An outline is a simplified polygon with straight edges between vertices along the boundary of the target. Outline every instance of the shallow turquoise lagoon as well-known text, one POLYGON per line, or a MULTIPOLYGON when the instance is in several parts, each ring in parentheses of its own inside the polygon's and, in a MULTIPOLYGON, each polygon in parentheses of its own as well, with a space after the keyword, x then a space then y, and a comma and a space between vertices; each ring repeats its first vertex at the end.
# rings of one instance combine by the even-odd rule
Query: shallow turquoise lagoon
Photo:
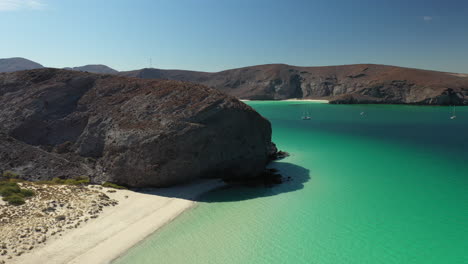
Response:
POLYGON ((457 107, 457 119, 450 120, 450 109, 446 107, 431 107, 376 105, 333 105, 303 102, 248 102, 251 106, 271 121, 274 133, 273 138, 280 149, 290 152, 292 156, 271 165, 293 180, 271 188, 236 188, 215 191, 201 197, 199 205, 141 243, 115 262, 119 264, 141 263, 295 263, 340 264, 413 263, 468 264, 468 108, 457 107), (307 110, 313 118, 308 121, 301 120, 301 114, 307 110))

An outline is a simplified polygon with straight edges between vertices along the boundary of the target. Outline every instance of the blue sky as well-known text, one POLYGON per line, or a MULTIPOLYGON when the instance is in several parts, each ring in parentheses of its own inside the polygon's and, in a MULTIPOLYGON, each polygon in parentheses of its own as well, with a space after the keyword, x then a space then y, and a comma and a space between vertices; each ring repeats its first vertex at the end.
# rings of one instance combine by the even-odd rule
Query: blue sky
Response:
POLYGON ((374 0, 282 0, 107 0, 0 0, 0 57, 25 57, 51 67, 62 67, 98 63, 105 64, 122 71, 147 67, 151 57, 153 67, 213 71, 260 64, 277 63, 305 66, 314 66, 365 63, 376 63, 446 71, 468 73, 468 1, 374 0))

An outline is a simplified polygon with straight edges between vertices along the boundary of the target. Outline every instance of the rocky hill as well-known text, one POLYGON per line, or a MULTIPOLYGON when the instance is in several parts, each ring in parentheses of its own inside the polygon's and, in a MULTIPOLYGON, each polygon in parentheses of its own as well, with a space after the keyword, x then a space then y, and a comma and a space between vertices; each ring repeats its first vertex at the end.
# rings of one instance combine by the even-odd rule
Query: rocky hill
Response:
MULTIPOLYGON (((361 103, 406 104, 439 105, 468 105, 468 74, 450 73, 382 65, 366 64, 319 67, 301 67, 282 64, 269 64, 233 69, 214 73, 179 70, 145 69, 123 72, 119 72, 105 65, 87 65, 79 67, 65 68, 71 70, 97 73, 114 74, 129 77, 136 77, 146 79, 160 79, 192 82, 205 85, 242 99, 261 100, 276 100, 296 98, 303 99, 326 99, 333 103, 343 103, 347 104, 361 103)), ((0 59, 0 71, 9 72, 26 69, 43 68, 40 64, 20 58, 0 59)))
POLYGON ((321 99, 329 99, 333 103, 377 103, 400 104, 459 105, 468 105, 468 75, 371 64, 366 64, 320 67, 300 67, 281 64, 270 64, 229 70, 213 73, 173 70, 145 69, 121 73, 120 75, 151 79, 152 78, 189 81, 206 85, 242 99, 265 100, 274 100, 294 98, 321 99))
POLYGON ((271 124, 251 108, 235 98, 202 85, 177 81, 141 79, 46 68, 42 69, 0 74, 0 170, 17 172, 22 178, 47 180, 56 177, 67 178, 79 176, 89 176, 92 182, 102 183, 106 181, 129 186, 166 186, 204 177, 242 178, 257 175, 263 171, 271 153, 275 150, 271 142, 271 124))
POLYGON ((22 58, 6 58, 4 59, 0 59, 0 72, 12 72, 16 71, 34 69, 43 68, 43 66, 42 65, 32 61, 22 58))
POLYGON ((110 74, 116 74, 119 72, 118 71, 109 67, 105 65, 97 64, 92 64, 88 65, 81 66, 77 67, 67 68, 64 69, 71 70, 87 72, 95 73, 110 74))

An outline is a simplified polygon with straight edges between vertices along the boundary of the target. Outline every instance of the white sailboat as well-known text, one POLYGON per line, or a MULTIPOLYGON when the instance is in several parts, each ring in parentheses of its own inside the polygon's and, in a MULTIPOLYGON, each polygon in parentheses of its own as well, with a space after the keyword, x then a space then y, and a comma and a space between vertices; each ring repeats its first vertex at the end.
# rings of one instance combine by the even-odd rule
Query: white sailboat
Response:
POLYGON ((308 111, 305 111, 302 116, 302 120, 311 120, 311 116, 310 116, 308 111))
POLYGON ((449 118, 452 120, 456 119, 455 106, 453 106, 452 116, 449 118))

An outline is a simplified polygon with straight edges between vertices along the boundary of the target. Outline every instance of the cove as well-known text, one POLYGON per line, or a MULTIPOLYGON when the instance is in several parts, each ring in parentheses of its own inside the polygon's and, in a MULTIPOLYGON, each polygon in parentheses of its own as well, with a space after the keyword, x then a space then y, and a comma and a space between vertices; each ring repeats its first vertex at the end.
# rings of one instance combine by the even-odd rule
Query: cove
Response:
POLYGON ((185 213, 113 262, 118 264, 131 263, 310 263, 327 264, 422 263, 459 264, 468 263, 467 245, 468 239, 468 107, 457 107, 457 119, 450 120, 450 109, 445 107, 382 105, 332 105, 306 102, 270 101, 252 101, 247 103, 272 122, 274 141, 280 149, 291 153, 290 157, 270 164, 285 176, 291 176, 292 180, 270 188, 232 188, 213 191, 201 197, 197 207, 185 213), (301 120, 301 113, 309 112, 312 120, 301 120))

